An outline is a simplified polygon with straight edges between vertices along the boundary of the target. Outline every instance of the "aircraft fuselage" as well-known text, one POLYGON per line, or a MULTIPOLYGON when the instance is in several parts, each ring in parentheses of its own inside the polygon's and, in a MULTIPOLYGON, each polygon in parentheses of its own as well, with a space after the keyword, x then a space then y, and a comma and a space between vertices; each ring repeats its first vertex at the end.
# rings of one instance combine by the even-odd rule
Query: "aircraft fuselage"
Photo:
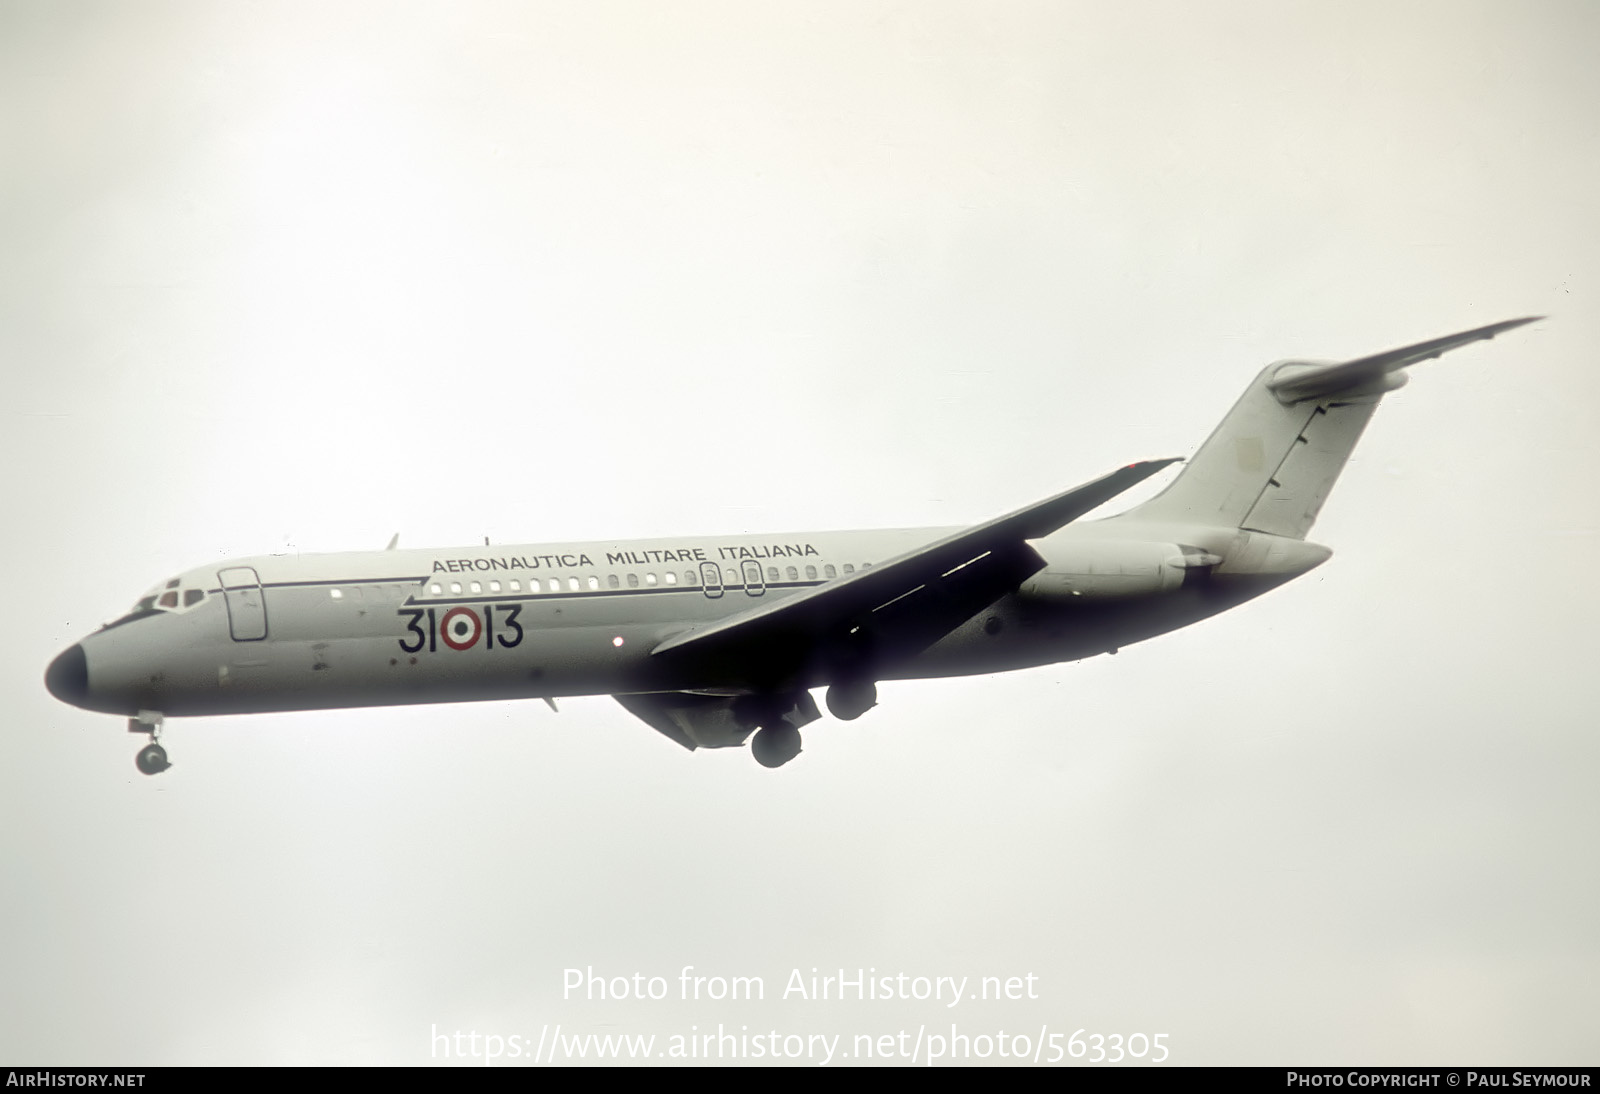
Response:
MULTIPOLYGON (((677 691, 739 694, 762 683, 652 658, 652 648, 673 634, 840 578, 948 533, 948 528, 747 537, 269 556, 233 560, 182 574, 150 595, 176 605, 133 613, 80 641, 86 680, 53 684, 62 697, 88 709, 130 715, 143 710, 183 716, 443 702, 677 691)), ((922 678, 998 671, 1092 656, 1205 617, 1284 581, 1293 574, 1231 574, 1221 565, 1184 565, 1212 549, 1231 551, 1246 535, 1190 530, 1184 545, 1100 523, 1069 527, 1037 544, 1048 567, 922 651, 891 657, 875 667, 876 679, 922 678)), ((798 666, 784 687, 827 685, 826 668, 798 666)), ((1285 544, 1305 569, 1327 557, 1327 550, 1298 542, 1285 544)))

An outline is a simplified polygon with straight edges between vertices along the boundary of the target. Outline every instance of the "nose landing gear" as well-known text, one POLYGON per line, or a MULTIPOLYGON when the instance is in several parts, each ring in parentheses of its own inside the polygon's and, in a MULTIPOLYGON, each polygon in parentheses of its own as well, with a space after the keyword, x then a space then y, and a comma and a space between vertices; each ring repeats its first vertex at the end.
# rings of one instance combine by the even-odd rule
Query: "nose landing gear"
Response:
POLYGON ((139 771, 147 775, 158 774, 171 766, 164 747, 155 743, 151 743, 140 750, 136 756, 136 765, 139 771))
POLYGON ((150 740, 136 755, 135 763, 139 771, 146 775, 159 774, 172 766, 165 749, 158 741, 163 725, 163 716, 160 712, 142 710, 129 720, 128 730, 132 733, 144 733, 150 735, 150 740))

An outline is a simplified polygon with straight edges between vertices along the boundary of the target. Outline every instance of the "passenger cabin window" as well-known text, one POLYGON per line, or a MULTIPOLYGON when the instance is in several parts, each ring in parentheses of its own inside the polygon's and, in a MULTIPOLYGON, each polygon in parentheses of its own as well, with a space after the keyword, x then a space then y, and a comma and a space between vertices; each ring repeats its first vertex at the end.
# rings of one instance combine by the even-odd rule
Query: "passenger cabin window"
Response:
POLYGON ((607 578, 608 587, 612 589, 618 589, 620 586, 620 581, 618 575, 614 574, 610 574, 607 578))
POLYGON ((815 565, 806 565, 806 576, 808 580, 816 580, 818 576, 815 565))
POLYGON ((777 567, 769 567, 767 573, 767 580, 769 584, 774 584, 780 582, 780 573, 777 567))
POLYGON ((478 594, 482 592, 482 587, 481 583, 477 581, 470 582, 470 592, 473 594, 478 594))
POLYGON ((437 583, 434 583, 429 586, 429 591, 430 595, 437 596, 442 595, 442 589, 441 585, 437 583))
POLYGON ((824 576, 828 579, 834 579, 837 575, 836 567, 832 564, 826 564, 824 568, 824 576))
POLYGON ((509 579, 509 590, 512 592, 519 592, 521 588, 519 579, 509 579))
POLYGON ((676 584, 677 578, 675 572, 668 572, 664 573, 663 577, 665 584, 670 585, 676 584))
POLYGON ((645 575, 645 582, 647 586, 655 586, 657 583, 657 576, 652 572, 645 575))
POLYGON ((698 578, 696 572, 691 570, 684 573, 684 585, 694 587, 698 585, 698 578))
POLYGON ((843 564, 843 572, 848 575, 855 572, 855 568, 854 564, 843 564))
POLYGON ((491 593, 499 593, 501 590, 501 586, 500 582, 496 580, 489 581, 489 589, 491 593))
POLYGON ((799 574, 798 569, 794 566, 787 566, 787 577, 789 581, 799 581, 799 574))
POLYGON ((630 572, 627 576, 627 583, 630 588, 637 588, 639 585, 639 579, 637 574, 630 572))
POLYGON ((451 582, 450 589, 452 594, 460 594, 462 591, 462 585, 458 582, 451 582))
POLYGON ((586 583, 589 590, 594 591, 599 590, 599 579, 595 576, 588 576, 586 583))

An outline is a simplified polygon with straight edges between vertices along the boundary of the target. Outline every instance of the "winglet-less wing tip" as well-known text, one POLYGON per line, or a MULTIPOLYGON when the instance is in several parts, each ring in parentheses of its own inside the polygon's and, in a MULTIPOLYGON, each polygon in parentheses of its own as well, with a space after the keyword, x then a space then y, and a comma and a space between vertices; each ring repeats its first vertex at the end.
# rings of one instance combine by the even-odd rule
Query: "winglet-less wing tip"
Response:
POLYGON ((1523 325, 1543 320, 1549 317, 1545 315, 1539 315, 1507 321, 1497 325, 1502 330, 1508 330, 1523 325))

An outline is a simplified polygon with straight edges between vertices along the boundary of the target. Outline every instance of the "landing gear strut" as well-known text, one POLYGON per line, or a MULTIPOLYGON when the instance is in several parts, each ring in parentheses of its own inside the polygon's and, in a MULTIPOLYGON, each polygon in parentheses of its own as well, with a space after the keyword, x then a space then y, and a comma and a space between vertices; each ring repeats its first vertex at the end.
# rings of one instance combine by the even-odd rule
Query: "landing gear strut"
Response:
POLYGON ((131 733, 147 733, 151 741, 137 752, 135 763, 139 771, 146 775, 157 775, 171 767, 166 750, 158 741, 163 725, 163 717, 160 712, 140 710, 138 714, 130 718, 128 728, 131 733))

